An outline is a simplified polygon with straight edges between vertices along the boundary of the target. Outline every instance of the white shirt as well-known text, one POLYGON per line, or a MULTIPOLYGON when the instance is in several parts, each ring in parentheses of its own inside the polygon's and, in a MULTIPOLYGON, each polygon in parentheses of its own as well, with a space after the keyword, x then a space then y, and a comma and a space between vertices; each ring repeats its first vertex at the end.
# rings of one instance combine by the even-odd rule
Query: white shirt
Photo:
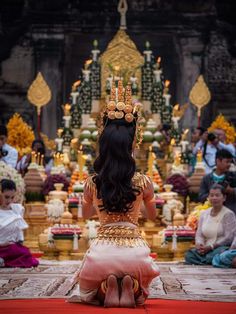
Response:
POLYGON ((11 204, 11 209, 0 209, 0 245, 6 245, 10 243, 15 243, 19 241, 23 241, 24 240, 23 231, 24 229, 28 228, 28 225, 23 218, 24 210, 24 208, 19 204, 11 204))
POLYGON ((16 149, 11 146, 7 144, 4 144, 2 147, 3 150, 8 152, 9 153, 5 156, 1 158, 0 157, 0 161, 2 161, 11 166, 14 168, 15 168, 17 163, 18 157, 18 153, 16 149))
POLYGON ((233 156, 234 158, 236 154, 235 153, 235 148, 233 144, 226 144, 222 142, 219 142, 218 144, 218 148, 221 149, 225 149, 229 151, 233 156))
POLYGON ((217 150, 217 149, 214 145, 210 144, 207 144, 206 148, 205 157, 203 157, 203 162, 205 167, 205 171, 207 175, 208 174, 212 172, 212 171, 215 167, 215 158, 217 150))

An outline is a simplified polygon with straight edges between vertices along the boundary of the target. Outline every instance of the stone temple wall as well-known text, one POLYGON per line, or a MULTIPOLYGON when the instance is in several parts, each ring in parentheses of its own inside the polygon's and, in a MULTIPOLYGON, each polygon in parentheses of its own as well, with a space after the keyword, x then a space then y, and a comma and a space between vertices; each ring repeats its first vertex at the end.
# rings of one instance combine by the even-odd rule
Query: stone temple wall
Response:
MULTIPOLYGON (((0 117, 1 123, 6 123, 14 112, 19 112, 32 127, 36 130, 36 110, 27 100, 27 90, 39 70, 42 72, 52 91, 52 99, 48 105, 42 109, 42 131, 52 138, 56 136, 56 129, 60 126, 62 114, 61 105, 65 103, 68 98, 72 82, 78 79, 84 61, 89 58, 93 40, 97 39, 99 43, 99 50, 104 51, 119 27, 119 15, 117 11, 117 1, 113 0, 89 1, 82 0, 78 1, 67 0, 49 1, 14 0, 10 1, 1 1, 0 8, 0 117)), ((144 49, 146 40, 150 41, 154 56, 161 56, 165 78, 171 80, 170 91, 172 95, 172 104, 178 103, 183 104, 188 102, 189 92, 199 74, 203 74, 206 81, 212 93, 212 101, 202 112, 202 125, 207 127, 217 113, 222 112, 234 122, 236 122, 236 39, 235 22, 232 16, 235 11, 235 1, 229 1, 223 7, 220 1, 204 0, 180 0, 176 1, 154 0, 129 0, 128 4, 129 8, 127 15, 128 34, 136 44, 141 53, 144 49)), ((186 113, 182 123, 184 127, 197 126, 196 110, 191 104, 186 113)))

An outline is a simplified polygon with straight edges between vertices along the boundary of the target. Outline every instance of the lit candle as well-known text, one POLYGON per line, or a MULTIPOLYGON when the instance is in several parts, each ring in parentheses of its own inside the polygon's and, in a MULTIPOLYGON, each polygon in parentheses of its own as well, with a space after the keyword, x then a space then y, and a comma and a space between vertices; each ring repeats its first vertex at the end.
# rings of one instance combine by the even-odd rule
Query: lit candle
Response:
POLYGON ((44 155, 41 155, 40 165, 43 166, 44 166, 44 155))
POLYGON ((70 124, 71 116, 63 116, 63 120, 65 121, 65 128, 69 128, 70 126, 70 124))
POLYGON ((79 93, 77 89, 78 87, 81 83, 81 81, 79 80, 75 82, 74 82, 72 86, 72 91, 70 95, 71 95, 72 99, 72 104, 75 105, 77 101, 77 97, 79 96, 79 93))
POLYGON ((37 155, 37 164, 40 165, 41 155, 39 152, 37 155))
POLYGON ((33 150, 31 153, 31 163, 36 163, 36 157, 35 156, 36 154, 33 150))
POLYGON ((180 119, 180 117, 173 117, 171 118, 174 124, 174 129, 178 129, 178 122, 180 119))
POLYGON ((82 70, 84 79, 87 83, 89 80, 90 72, 92 71, 88 70, 89 66, 92 62, 92 60, 87 60, 85 63, 84 69, 82 70))
POLYGON ((155 77, 156 82, 160 82, 161 80, 161 75, 162 71, 160 68, 159 70, 155 69, 153 72, 155 77))
POLYGON ((62 145, 64 140, 62 139, 64 138, 57 138, 55 139, 57 152, 61 152, 62 150, 62 145))
POLYGON ((79 151, 78 149, 78 157, 79 173, 79 181, 82 182, 83 180, 83 169, 86 161, 86 157, 88 156, 84 155, 83 156, 82 146, 79 151))
POLYGON ((161 57, 158 57, 156 61, 157 61, 156 64, 156 69, 160 69, 161 57))
POLYGON ((163 92, 163 96, 165 99, 165 104, 166 106, 170 106, 170 100, 171 96, 172 95, 168 94, 169 90, 170 81, 166 80, 165 83, 164 91, 163 92))

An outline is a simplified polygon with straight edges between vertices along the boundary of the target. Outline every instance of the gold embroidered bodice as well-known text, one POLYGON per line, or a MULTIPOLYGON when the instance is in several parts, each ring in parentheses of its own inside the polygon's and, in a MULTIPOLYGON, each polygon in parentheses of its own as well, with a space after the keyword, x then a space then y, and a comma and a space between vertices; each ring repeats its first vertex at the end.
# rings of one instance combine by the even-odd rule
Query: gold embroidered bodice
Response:
POLYGON ((139 173, 136 173, 132 180, 134 186, 140 190, 140 194, 138 194, 136 199, 132 205, 132 208, 126 213, 108 213, 104 210, 101 211, 99 205, 102 205, 102 200, 97 198, 96 186, 92 180, 92 176, 88 178, 85 183, 84 196, 84 200, 87 202, 91 202, 91 204, 95 208, 100 221, 101 225, 103 225, 120 222, 128 222, 138 226, 138 216, 139 218, 141 204, 144 197, 144 191, 147 196, 150 189, 150 194, 151 200, 153 197, 153 188, 150 179, 146 176, 139 173))

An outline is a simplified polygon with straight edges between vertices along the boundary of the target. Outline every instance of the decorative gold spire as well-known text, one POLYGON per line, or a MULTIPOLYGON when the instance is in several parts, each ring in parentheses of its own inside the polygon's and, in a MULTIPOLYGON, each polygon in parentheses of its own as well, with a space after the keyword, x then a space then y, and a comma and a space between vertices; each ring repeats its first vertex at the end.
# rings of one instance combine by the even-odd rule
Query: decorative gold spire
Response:
POLYGON ((120 29, 109 44, 105 52, 101 55, 100 59, 101 65, 101 82, 102 96, 106 96, 106 82, 110 75, 111 74, 110 70, 111 66, 114 69, 119 69, 119 73, 125 73, 127 81, 133 75, 134 71, 139 85, 139 90, 141 90, 141 66, 143 65, 144 61, 143 57, 137 49, 136 45, 130 38, 125 31, 120 29))

